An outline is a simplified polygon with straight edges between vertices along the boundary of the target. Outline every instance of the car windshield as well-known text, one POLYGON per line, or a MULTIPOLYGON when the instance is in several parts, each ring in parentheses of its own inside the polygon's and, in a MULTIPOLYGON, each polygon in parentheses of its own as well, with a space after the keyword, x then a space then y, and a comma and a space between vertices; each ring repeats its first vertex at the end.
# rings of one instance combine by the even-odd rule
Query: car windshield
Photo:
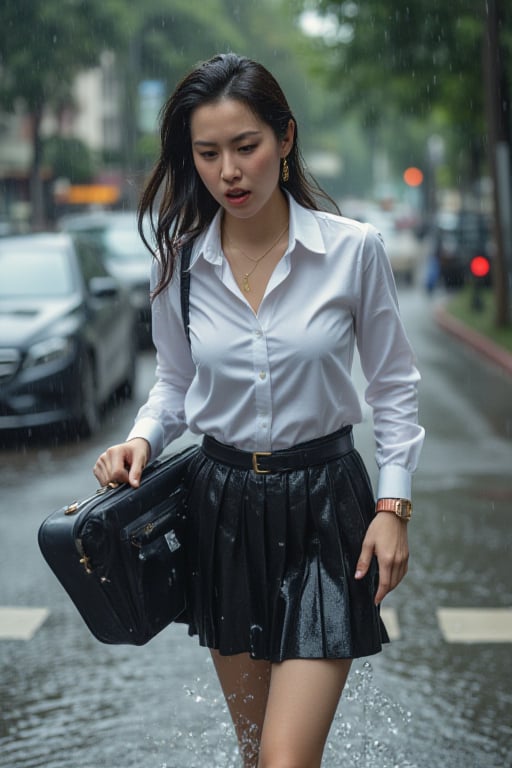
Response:
POLYGON ((37 245, 37 250, 28 247, 18 246, 9 251, 0 246, 0 298, 28 297, 47 298, 68 296, 73 289, 73 282, 70 262, 64 250, 59 250, 53 245, 49 247, 37 245))
POLYGON ((104 241, 109 253, 117 258, 129 260, 144 258, 149 258, 149 253, 145 247, 136 228, 129 228, 125 229, 117 228, 110 228, 105 230, 104 235, 104 241))

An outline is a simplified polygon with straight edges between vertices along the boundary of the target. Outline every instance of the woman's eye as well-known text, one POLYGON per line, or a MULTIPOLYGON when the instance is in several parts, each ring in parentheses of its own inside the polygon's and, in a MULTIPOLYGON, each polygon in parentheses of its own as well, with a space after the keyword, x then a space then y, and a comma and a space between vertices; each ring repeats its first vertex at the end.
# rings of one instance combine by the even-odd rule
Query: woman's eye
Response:
POLYGON ((217 154, 215 151, 205 151, 200 153, 200 155, 202 158, 207 160, 215 158, 217 154))
POLYGON ((245 145, 239 148, 239 151, 243 153, 249 153, 255 150, 257 146, 256 144, 252 144, 250 145, 245 145))

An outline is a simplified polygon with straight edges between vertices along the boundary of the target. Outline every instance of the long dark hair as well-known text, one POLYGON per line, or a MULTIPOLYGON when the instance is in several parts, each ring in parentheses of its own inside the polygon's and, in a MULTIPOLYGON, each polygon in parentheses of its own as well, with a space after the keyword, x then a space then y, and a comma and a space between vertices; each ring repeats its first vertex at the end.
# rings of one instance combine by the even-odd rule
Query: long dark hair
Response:
POLYGON ((219 206, 203 184, 195 168, 191 146, 190 125, 193 111, 200 106, 228 97, 243 103, 273 130, 278 140, 284 138, 290 119, 296 124, 294 142, 288 157, 289 181, 279 183, 304 207, 319 211, 317 199, 322 198, 337 210, 337 206, 312 177, 306 174, 298 143, 296 122, 282 90, 272 74, 259 63, 232 53, 218 55, 196 67, 179 84, 163 108, 161 116, 161 149, 160 156, 143 190, 138 211, 139 232, 147 246, 158 258, 161 263, 160 279, 155 288, 154 296, 161 292, 171 280, 178 252, 178 246, 184 236, 195 237, 210 224, 219 206), (147 238, 147 227, 142 225, 148 215, 156 248, 152 247, 147 238))

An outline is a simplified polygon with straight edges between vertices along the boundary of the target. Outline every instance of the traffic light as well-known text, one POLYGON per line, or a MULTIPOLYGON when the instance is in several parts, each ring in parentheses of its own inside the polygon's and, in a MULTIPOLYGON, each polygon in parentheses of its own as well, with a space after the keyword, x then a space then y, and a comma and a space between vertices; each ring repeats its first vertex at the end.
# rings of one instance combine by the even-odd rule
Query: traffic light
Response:
POLYGON ((406 184, 411 187, 418 187, 422 184, 424 176, 422 171, 418 167, 411 166, 406 169, 403 174, 403 178, 406 184))
POLYGON ((470 266, 470 271, 474 278, 478 279, 485 278, 489 275, 490 271, 490 264, 489 260, 486 256, 480 255, 476 255, 471 259, 470 266))
POLYGON ((471 258, 470 265, 469 265, 473 283, 473 288, 471 304, 472 308, 476 311, 481 311, 483 308, 483 300, 481 290, 483 286, 487 284, 490 271, 490 261, 485 255, 477 254, 471 258))

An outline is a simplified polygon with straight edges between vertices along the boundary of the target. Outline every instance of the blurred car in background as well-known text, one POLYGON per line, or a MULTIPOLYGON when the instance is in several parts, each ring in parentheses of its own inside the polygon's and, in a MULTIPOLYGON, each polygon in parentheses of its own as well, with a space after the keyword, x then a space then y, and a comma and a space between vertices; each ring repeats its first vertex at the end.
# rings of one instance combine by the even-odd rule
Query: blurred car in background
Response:
POLYGON ((381 235, 396 281, 405 283, 407 285, 413 285, 420 259, 420 247, 418 239, 412 230, 396 220, 393 213, 376 209, 368 212, 367 220, 375 227, 381 235))
POLYGON ((114 392, 129 396, 133 393, 137 349, 135 335, 135 314, 122 285, 107 272, 93 244, 64 234, 40 234, 0 238, 0 430, 40 427, 67 422, 82 436, 90 436, 99 427, 101 407, 114 392))
POLYGON ((433 255, 437 262, 441 279, 445 286, 450 289, 462 287, 470 278, 471 262, 476 257, 483 257, 489 262, 489 270, 484 280, 488 285, 491 281, 492 257, 492 242, 490 221, 488 216, 479 212, 464 210, 458 211, 443 211, 438 214, 433 239, 433 255))
POLYGON ((386 214, 372 215, 369 221, 380 233, 395 277, 397 281, 402 281, 408 285, 412 285, 415 279, 419 258, 419 247, 418 240, 413 231, 402 226, 398 226, 392 215, 386 214))
POLYGON ((348 199, 342 200, 341 205, 342 214, 362 222, 370 222, 380 233, 397 282, 402 282, 408 285, 412 285, 416 276, 420 259, 421 247, 416 233, 418 226, 418 218, 413 212, 398 208, 394 210, 386 210, 374 202, 362 199, 348 199))
POLYGON ((137 314, 138 338, 140 346, 147 346, 151 341, 150 269, 151 265, 151 255, 141 240, 137 226, 137 213, 132 211, 100 211, 96 212, 75 214, 61 218, 59 224, 60 229, 89 238, 99 246, 107 271, 127 287, 132 304, 137 314))

